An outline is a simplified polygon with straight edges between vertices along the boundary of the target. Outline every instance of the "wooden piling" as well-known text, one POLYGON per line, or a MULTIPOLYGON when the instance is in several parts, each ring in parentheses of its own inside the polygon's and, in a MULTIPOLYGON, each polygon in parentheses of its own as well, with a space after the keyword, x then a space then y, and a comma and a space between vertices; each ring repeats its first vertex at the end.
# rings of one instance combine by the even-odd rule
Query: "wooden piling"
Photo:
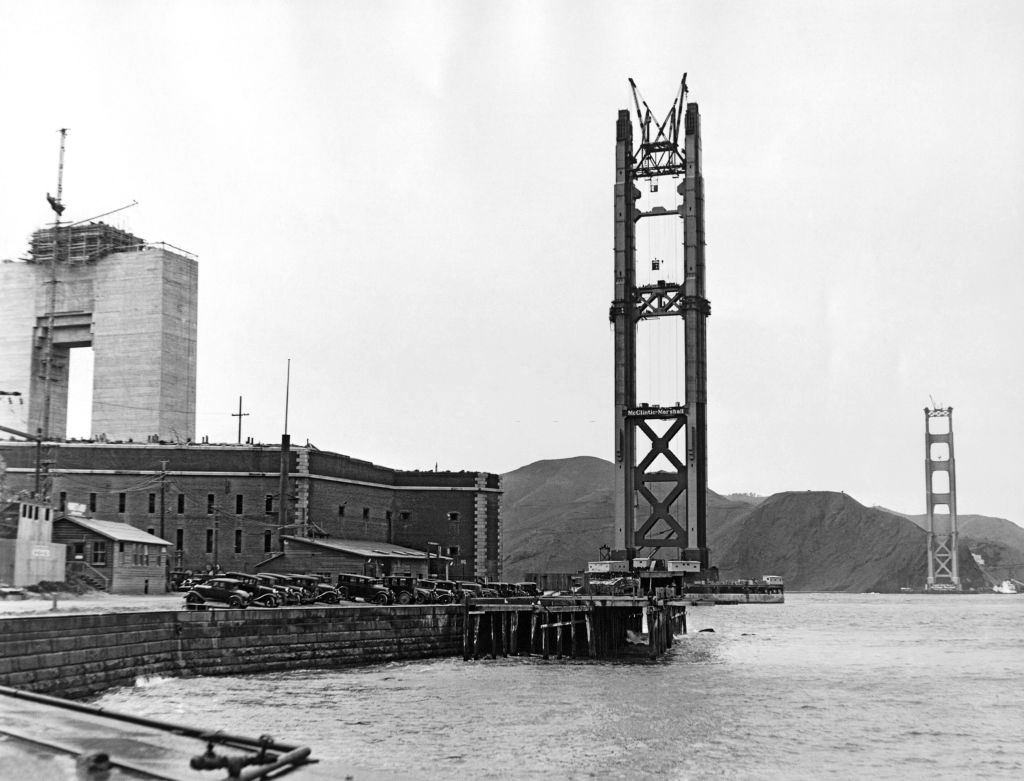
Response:
POLYGON ((483 617, 482 613, 477 616, 473 626, 474 644, 474 659, 479 659, 481 655, 482 634, 482 629, 481 622, 483 617))

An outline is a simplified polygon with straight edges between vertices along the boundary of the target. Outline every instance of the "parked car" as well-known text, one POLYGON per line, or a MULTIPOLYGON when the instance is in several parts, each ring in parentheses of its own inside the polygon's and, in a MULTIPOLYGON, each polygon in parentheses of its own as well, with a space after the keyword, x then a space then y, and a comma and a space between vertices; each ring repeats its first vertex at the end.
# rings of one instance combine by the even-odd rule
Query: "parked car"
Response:
POLYGON ((263 584, 277 591, 282 605, 299 604, 300 600, 300 595, 295 588, 287 584, 276 576, 263 573, 255 573, 253 576, 263 584))
POLYGON ((223 576, 224 573, 211 574, 199 573, 193 573, 186 576, 181 582, 177 590, 185 592, 191 591, 195 586, 206 582, 214 577, 223 576))
POLYGON ((514 584, 528 596, 533 597, 538 597, 542 595, 536 582, 519 582, 514 584))
POLYGON ((468 592, 473 598, 490 599, 495 599, 500 597, 499 593, 493 589, 488 588, 477 582, 473 581, 457 581, 463 592, 468 592))
POLYGON ((420 587, 416 578, 409 576, 392 576, 383 576, 381 583, 391 591, 394 597, 394 601, 399 604, 408 604, 417 603, 421 604, 432 601, 431 590, 420 587))
POLYGON ((350 574, 340 574, 338 578, 337 589, 341 598, 351 600, 359 599, 380 604, 392 604, 394 600, 392 592, 378 579, 360 575, 350 574))
POLYGON ((340 600, 339 592, 332 586, 328 583, 323 582, 319 576, 302 574, 296 574, 290 573, 289 576, 295 581, 304 584, 304 589, 310 597, 311 601, 329 604, 337 604, 340 600))
POLYGON ((284 597, 280 591, 272 586, 266 584, 256 576, 251 574, 235 572, 228 572, 225 576, 239 581, 241 589, 250 592, 250 604, 271 607, 277 607, 284 603, 284 597))
POLYGON ((246 608, 250 601, 250 593, 242 588, 242 584, 236 579, 224 577, 217 577, 197 585, 186 594, 185 599, 186 603, 192 605, 214 602, 224 603, 233 608, 246 608))
POLYGON ((512 598, 529 596, 515 584, 502 582, 485 582, 484 586, 497 592, 500 597, 505 598, 512 598))
POLYGON ((301 587, 294 584, 286 576, 275 573, 259 573, 256 577, 260 578, 265 584, 270 585, 278 589, 282 595, 285 604, 301 604, 304 600, 304 594, 301 587))
POLYGON ((463 597, 461 588, 457 582, 445 580, 430 580, 425 582, 432 584, 435 591, 442 592, 450 596, 449 602, 460 602, 463 597))
POLYGON ((26 599, 28 595, 24 588, 12 586, 4 582, 0 582, 0 599, 15 598, 26 599))

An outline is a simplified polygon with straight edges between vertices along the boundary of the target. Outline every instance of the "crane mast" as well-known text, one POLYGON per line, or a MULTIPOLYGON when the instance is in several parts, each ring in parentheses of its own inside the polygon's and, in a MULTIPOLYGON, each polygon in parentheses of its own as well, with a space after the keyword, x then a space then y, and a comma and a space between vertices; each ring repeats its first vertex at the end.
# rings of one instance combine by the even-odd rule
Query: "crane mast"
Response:
POLYGON ((65 209, 62 198, 64 162, 67 128, 61 128, 57 186, 56 197, 47 194, 46 198, 55 214, 53 233, 53 251, 49 265, 49 286, 47 322, 43 355, 43 406, 42 437, 51 438, 51 420, 54 349, 54 337, 57 296, 57 265, 59 256, 61 217, 65 209))

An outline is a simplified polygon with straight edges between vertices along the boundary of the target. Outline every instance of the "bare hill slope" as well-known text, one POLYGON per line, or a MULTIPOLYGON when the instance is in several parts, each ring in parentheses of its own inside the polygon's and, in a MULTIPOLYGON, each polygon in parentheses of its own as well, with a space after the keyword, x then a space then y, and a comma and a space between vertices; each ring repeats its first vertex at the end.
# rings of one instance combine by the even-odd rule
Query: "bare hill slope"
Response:
MULTIPOLYGON (((723 578, 755 577, 764 574, 782 575, 791 589, 826 591, 894 591, 902 587, 921 588, 926 577, 925 532, 904 517, 878 509, 869 509, 844 494, 828 492, 788 492, 774 495, 754 505, 747 501, 727 498, 708 491, 708 540, 713 563, 719 567, 723 578)), ((598 458, 578 457, 536 462, 504 475, 504 578, 515 581, 535 572, 577 572, 598 555, 599 546, 613 543, 613 464, 598 458)), ((967 586, 984 587, 983 579, 967 549, 961 551, 960 570, 967 586)))

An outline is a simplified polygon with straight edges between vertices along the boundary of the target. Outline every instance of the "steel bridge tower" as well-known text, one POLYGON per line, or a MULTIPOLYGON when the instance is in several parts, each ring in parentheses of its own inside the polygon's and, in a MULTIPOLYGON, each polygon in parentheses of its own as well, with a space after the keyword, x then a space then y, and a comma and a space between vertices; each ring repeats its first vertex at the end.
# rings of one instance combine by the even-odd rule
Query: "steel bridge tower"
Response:
POLYGON ((951 407, 933 409, 925 408, 925 434, 926 456, 925 462, 928 533, 927 591, 962 591, 958 565, 958 530, 957 521, 955 467, 951 407))
MULTIPOLYGON (((679 547, 679 559, 699 562, 701 571, 709 569, 706 529, 707 456, 706 443, 706 320, 711 310, 705 295, 704 206, 699 105, 688 103, 685 73, 674 101, 665 117, 658 121, 630 78, 641 141, 635 147, 630 110, 619 110, 616 133, 616 175, 614 193, 614 298, 609 315, 614 328, 615 397, 616 542, 631 560, 643 548, 679 547), (637 329, 657 318, 676 318, 684 329, 685 400, 665 405, 637 402, 637 329), (650 284, 637 285, 637 226, 640 220, 670 220, 682 225, 682 266, 677 279, 661 278, 650 284), (645 212, 638 202, 637 180, 648 179, 650 192, 656 192, 667 176, 682 199, 672 208, 653 206, 645 212), (642 446, 642 457, 638 458, 638 441, 642 446)), ((649 360, 670 367, 679 361, 678 349, 667 361, 664 355, 651 355, 649 360)), ((653 270, 661 270, 659 257, 644 258, 653 270)))

